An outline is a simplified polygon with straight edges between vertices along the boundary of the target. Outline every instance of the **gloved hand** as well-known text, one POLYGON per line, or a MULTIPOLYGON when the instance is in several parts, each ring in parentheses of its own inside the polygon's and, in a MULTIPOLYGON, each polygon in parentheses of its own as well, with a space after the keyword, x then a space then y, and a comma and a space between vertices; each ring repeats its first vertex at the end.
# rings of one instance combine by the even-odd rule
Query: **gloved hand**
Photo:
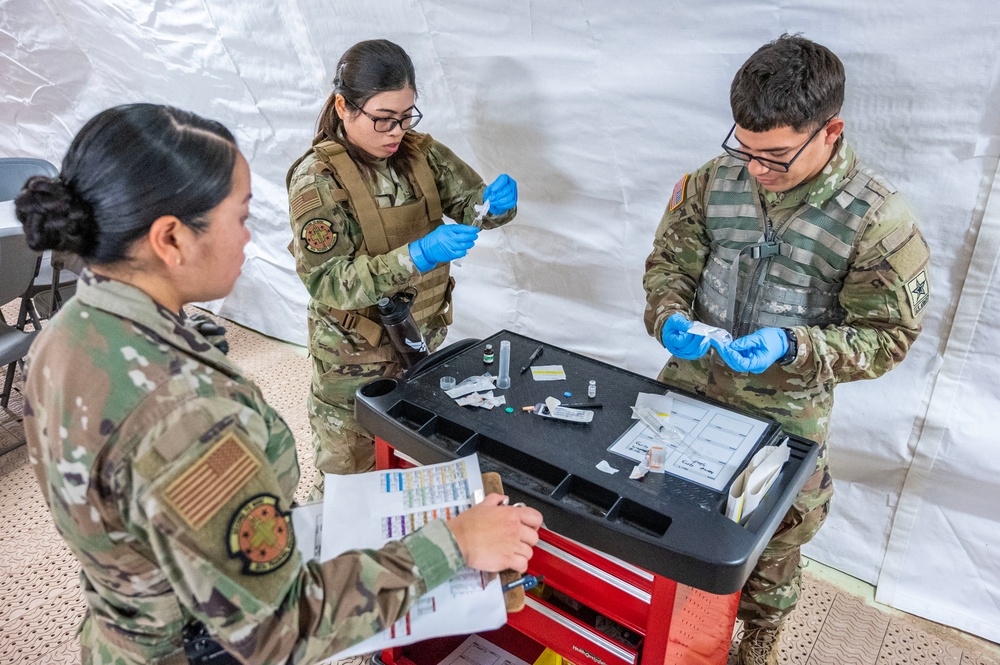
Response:
POLYGON ((414 264, 420 272, 426 272, 432 269, 439 263, 448 262, 466 255, 467 251, 473 247, 480 229, 469 225, 459 224, 448 224, 439 226, 423 237, 409 244, 409 251, 414 264))
POLYGON ((218 324, 207 315, 200 312, 196 312, 189 315, 189 320, 208 342, 215 346, 224 354, 228 353, 229 345, 225 337, 225 328, 218 324))
POLYGON ((710 342, 707 337, 686 332, 691 328, 691 323, 682 313, 674 313, 665 321, 661 331, 661 339, 665 347, 673 355, 684 360, 694 360, 703 356, 709 350, 710 342))
POLYGON ((763 372, 787 353, 789 344, 786 332, 780 328, 768 327, 734 340, 730 344, 723 346, 716 345, 719 354, 729 367, 735 371, 758 374, 763 372))
POLYGON ((517 200, 517 187, 516 182, 508 174, 500 174, 485 190, 483 196, 483 200, 490 200, 490 206, 489 210, 491 214, 501 214, 516 206, 517 200))

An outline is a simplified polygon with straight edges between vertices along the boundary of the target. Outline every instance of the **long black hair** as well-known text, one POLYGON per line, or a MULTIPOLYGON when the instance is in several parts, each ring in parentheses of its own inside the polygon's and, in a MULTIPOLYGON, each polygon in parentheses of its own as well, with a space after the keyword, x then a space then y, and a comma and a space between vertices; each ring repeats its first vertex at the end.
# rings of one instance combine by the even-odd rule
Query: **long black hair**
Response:
POLYGON ((35 176, 29 179, 16 199, 16 214, 24 227, 28 245, 37 251, 49 249, 75 253, 89 264, 112 264, 127 259, 132 244, 147 234, 154 220, 165 215, 177 216, 184 224, 199 232, 207 226, 204 216, 230 194, 237 150, 234 137, 222 124, 173 107, 150 104, 128 104, 107 109, 88 121, 73 139, 58 177, 35 176))
MULTIPOLYGON (((333 90, 320 114, 318 122, 318 133, 326 139, 342 144, 354 162, 371 172, 377 159, 342 138, 340 129, 343 123, 335 108, 337 94, 342 95, 349 105, 353 104, 356 108, 351 111, 356 114, 374 96, 379 93, 411 88, 416 96, 415 72, 411 59, 401 47, 391 41, 380 39, 359 42, 347 50, 339 60, 333 82, 333 90)), ((412 141, 412 135, 407 131, 401 141, 399 150, 388 158, 387 162, 397 173, 409 177, 412 171, 411 165, 418 152, 412 141)))

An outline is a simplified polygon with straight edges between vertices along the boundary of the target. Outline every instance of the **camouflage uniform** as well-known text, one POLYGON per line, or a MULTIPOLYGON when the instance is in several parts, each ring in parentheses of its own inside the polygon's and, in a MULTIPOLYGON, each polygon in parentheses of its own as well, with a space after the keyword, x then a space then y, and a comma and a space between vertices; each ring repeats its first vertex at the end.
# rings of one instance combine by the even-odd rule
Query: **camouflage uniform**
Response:
MULTIPOLYGON (((412 183, 381 162, 374 177, 359 171, 336 143, 317 138, 312 148, 290 168, 287 179, 293 240, 289 247, 296 259, 297 271, 310 294, 308 310, 310 352, 314 363, 309 407, 317 470, 327 473, 358 473, 374 468, 374 448, 371 436, 354 419, 354 394, 359 387, 374 377, 402 375, 399 359, 379 326, 374 306, 380 298, 415 287, 420 293, 412 311, 431 352, 442 343, 452 319, 451 296, 452 283, 446 263, 423 275, 413 266, 407 245, 442 223, 441 214, 468 225, 475 217, 474 204, 482 202, 483 180, 450 150, 427 135, 411 131, 403 139, 414 143, 427 163, 415 165, 412 183), (366 231, 366 219, 376 217, 376 223, 366 231), (420 187, 420 174, 425 174, 424 187, 420 187)), ((486 217, 483 228, 494 228, 510 221, 517 212, 513 209, 501 215, 486 217)), ((321 474, 317 474, 314 496, 321 492, 321 474)))
POLYGON ((786 365, 775 364, 761 374, 735 373, 713 351, 694 362, 670 358, 658 377, 662 381, 781 422, 786 431, 820 443, 819 463, 762 555, 742 592, 740 618, 757 626, 777 627, 793 608, 800 593, 800 547, 814 536, 827 516, 833 489, 828 467, 826 442, 835 386, 840 382, 879 377, 900 362, 917 336, 928 295, 927 266, 930 254, 911 213, 894 189, 861 165, 850 147, 841 138, 824 170, 815 178, 783 193, 768 193, 750 177, 744 165, 726 156, 718 157, 679 182, 658 229, 643 281, 648 299, 644 319, 648 332, 659 340, 665 319, 676 312, 732 330, 737 308, 725 306, 730 297, 753 314, 736 336, 770 325, 791 328, 799 341, 796 356, 786 365), (746 251, 761 235, 769 217, 781 248, 764 266, 758 293, 765 294, 770 287, 785 291, 785 303, 746 304, 759 262, 766 261, 746 251), (846 239, 831 239, 831 232, 802 222, 811 218, 843 232, 846 239), (735 274, 719 257, 736 257, 739 273, 736 285, 721 277, 735 274), (757 199, 749 207, 736 191, 757 199), (826 247, 836 247, 842 258, 826 247))
POLYGON ((378 551, 355 551, 321 564, 301 561, 288 513, 300 475, 293 437, 282 418, 265 403, 259 390, 185 319, 158 306, 140 290, 84 271, 76 294, 41 333, 30 350, 24 407, 24 426, 33 465, 56 526, 81 564, 81 582, 89 607, 81 629, 83 662, 107 665, 187 663, 181 644, 182 627, 200 620, 225 648, 249 664, 312 663, 376 633, 402 615, 414 598, 460 571, 464 562, 447 526, 441 520, 378 551))

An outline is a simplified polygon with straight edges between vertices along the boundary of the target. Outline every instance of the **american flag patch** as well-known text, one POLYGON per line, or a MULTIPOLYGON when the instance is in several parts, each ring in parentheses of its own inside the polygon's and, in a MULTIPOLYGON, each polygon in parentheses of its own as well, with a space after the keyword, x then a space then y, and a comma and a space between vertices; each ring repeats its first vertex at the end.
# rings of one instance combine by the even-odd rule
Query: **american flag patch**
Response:
POLYGON ((204 526, 219 510, 256 472, 261 463, 246 447, 233 431, 229 429, 219 442, 193 466, 186 471, 167 488, 165 495, 168 503, 188 525, 197 530, 204 526))
POLYGON ((319 207, 321 204, 320 194, 316 188, 312 188, 302 193, 292 201, 290 206, 292 219, 297 219, 307 212, 319 207))
POLYGON ((691 174, 685 174, 685 176, 676 183, 671 196, 669 206, 669 211, 672 211, 678 207, 684 200, 686 192, 686 185, 691 174))

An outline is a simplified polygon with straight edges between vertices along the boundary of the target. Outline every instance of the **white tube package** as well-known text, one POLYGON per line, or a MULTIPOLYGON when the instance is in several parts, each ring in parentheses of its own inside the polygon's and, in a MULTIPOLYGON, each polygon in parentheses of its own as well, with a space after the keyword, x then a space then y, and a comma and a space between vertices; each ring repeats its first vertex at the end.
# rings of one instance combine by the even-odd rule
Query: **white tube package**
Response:
POLYGON ((710 326, 701 322, 694 321, 688 331, 689 333, 703 336, 716 341, 722 346, 726 346, 733 341, 732 335, 724 329, 718 327, 710 326))

